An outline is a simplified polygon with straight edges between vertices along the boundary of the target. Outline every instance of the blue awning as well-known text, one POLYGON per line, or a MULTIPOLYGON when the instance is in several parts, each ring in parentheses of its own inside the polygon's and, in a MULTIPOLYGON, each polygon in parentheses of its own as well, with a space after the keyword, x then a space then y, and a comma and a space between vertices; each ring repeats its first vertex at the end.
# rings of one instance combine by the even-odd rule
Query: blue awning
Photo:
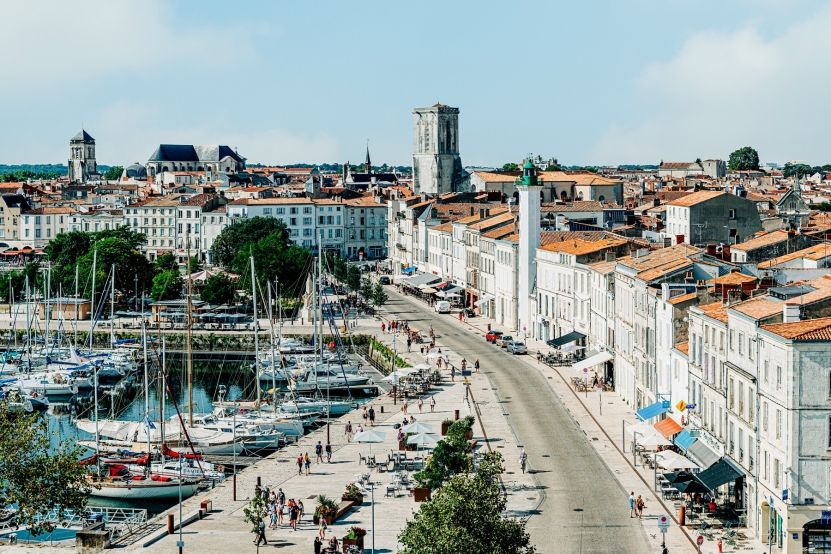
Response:
POLYGON ((415 272, 417 268, 415 267, 417 266, 412 266, 402 269, 402 273, 409 275, 415 272))
POLYGON ((685 429, 680 433, 676 436, 674 441, 676 445, 685 450, 688 450, 697 439, 690 431, 685 429))
POLYGON ((669 411, 670 409, 670 403, 667 401, 660 401, 636 411, 636 415, 641 421, 645 421, 661 415, 669 411))

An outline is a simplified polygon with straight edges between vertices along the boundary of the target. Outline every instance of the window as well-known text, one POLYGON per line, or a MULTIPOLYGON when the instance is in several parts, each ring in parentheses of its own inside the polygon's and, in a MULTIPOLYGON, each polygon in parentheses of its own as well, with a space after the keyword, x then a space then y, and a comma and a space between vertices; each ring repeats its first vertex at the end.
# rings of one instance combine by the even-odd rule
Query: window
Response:
POLYGON ((753 341, 751 337, 748 337, 748 354, 749 360, 753 361, 754 359, 754 354, 753 341))
POLYGON ((729 209, 729 219, 736 219, 736 210, 734 209, 729 209))
MULTIPOLYGON (((764 362, 763 375, 763 379, 764 383, 768 383, 769 379, 769 360, 765 360, 764 362)), ((830 380, 829 389, 831 393, 831 374, 829 378, 830 380)))
POLYGON ((776 386, 777 390, 781 389, 782 383, 782 369, 781 365, 777 365, 776 376, 776 386))
POLYGON ((776 409, 775 432, 775 439, 781 439, 782 425, 782 413, 780 409, 776 409))
POLYGON ((731 351, 734 350, 734 339, 735 331, 731 329, 729 332, 729 348, 731 351))
POLYGON ((763 414, 763 423, 762 428, 763 426, 763 431, 767 432, 768 430, 769 415, 768 404, 767 402, 763 402, 763 406, 762 410, 763 414))
POLYGON ((272 208, 268 207, 267 207, 263 209, 263 214, 266 215, 271 215, 272 213, 272 208))
POLYGON ((313 218, 311 217, 304 217, 303 220, 303 225, 312 225, 313 221, 313 218))
POLYGON ((744 351, 744 335, 743 333, 739 333, 738 344, 738 351, 739 355, 743 355, 744 351))
POLYGON ((829 416, 828 419, 828 448, 831 449, 831 416, 829 416))

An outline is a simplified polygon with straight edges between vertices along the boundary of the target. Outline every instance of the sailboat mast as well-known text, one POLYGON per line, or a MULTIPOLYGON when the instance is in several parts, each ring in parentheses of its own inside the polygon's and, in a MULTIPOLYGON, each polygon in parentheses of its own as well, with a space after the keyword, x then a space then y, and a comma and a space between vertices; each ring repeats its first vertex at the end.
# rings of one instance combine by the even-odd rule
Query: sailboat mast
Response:
MULTIPOLYGON (((162 343, 161 363, 160 372, 161 382, 160 409, 161 443, 163 446, 166 441, 165 433, 166 383, 166 338, 163 334, 161 337, 162 343)), ((161 454, 161 461, 163 465, 165 460, 164 447, 160 448, 161 454)))
POLYGON ((49 300, 51 293, 51 264, 46 272, 44 300, 45 327, 44 348, 48 350, 50 335, 50 330, 49 321, 51 317, 51 313, 49 300))
MULTIPOLYGON (((273 413, 276 413, 277 401, 276 374, 276 370, 277 362, 275 348, 274 323, 271 285, 268 283, 268 310, 271 344, 271 371, 272 379, 273 413)), ((257 359, 256 363, 259 363, 257 359)))
POLYGON ((253 254, 250 258, 250 262, 252 285, 252 296, 254 320, 254 334, 255 356, 255 367, 256 403, 258 410, 260 406, 261 396, 259 377, 260 372, 259 367, 258 317, 257 310, 256 288, 255 267, 253 254))
POLYGON ((115 284, 116 266, 114 263, 112 266, 112 277, 110 293, 110 305, 111 309, 110 318, 110 348, 115 344, 114 329, 114 325, 115 317, 114 319, 115 296, 115 284))
POLYGON ((188 233, 186 237, 187 247, 187 251, 186 270, 188 274, 187 287, 187 364, 188 390, 188 403, 189 425, 193 427, 193 364, 192 341, 193 337, 192 330, 192 285, 190 257, 190 239, 189 235, 190 227, 188 223, 187 228, 188 233))
POLYGON ((79 294, 78 283, 79 265, 76 261, 74 279, 75 312, 75 316, 73 326, 73 346, 77 349, 77 335, 79 312, 79 294))
POLYGON ((94 377, 93 381, 94 399, 94 404, 93 408, 94 412, 95 430, 95 443, 96 447, 95 449, 97 472, 98 479, 100 480, 101 476, 100 453, 100 436, 98 410, 98 373, 100 365, 98 362, 93 365, 93 371, 94 377))
POLYGON ((150 435, 150 415, 149 392, 149 379, 148 374, 149 370, 147 340, 147 330, 143 319, 142 321, 142 332, 143 354, 143 363, 144 367, 143 374, 144 390, 145 420, 144 420, 147 439, 148 456, 151 452, 150 435))
POLYGON ((92 277, 92 288, 90 309, 92 322, 89 333, 89 345, 91 351, 93 342, 93 337, 94 321, 96 317, 95 312, 95 294, 97 262, 97 247, 95 247, 93 254, 92 277))

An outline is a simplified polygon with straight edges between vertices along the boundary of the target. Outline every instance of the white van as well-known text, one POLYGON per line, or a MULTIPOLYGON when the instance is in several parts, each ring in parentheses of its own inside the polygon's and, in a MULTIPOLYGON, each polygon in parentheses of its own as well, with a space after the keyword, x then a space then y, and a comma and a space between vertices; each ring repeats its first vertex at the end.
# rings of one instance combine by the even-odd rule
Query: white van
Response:
POLYGON ((447 301, 436 301, 434 308, 437 313, 444 314, 450 313, 451 309, 451 304, 447 301))

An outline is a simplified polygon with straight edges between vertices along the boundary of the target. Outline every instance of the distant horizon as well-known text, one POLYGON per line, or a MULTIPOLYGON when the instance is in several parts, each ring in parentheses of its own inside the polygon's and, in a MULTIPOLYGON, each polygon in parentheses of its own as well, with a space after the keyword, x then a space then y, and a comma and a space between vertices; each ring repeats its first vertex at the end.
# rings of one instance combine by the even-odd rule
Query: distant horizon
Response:
POLYGON ((218 0, 204 0, 198 5, 161 0, 85 1, 38 0, 36 7, 29 3, 4 3, 0 9, 0 47, 15 55, 5 72, 0 101, 6 107, 0 164, 67 163, 70 138, 84 126, 97 141, 97 158, 109 165, 143 164, 158 143, 223 144, 238 148, 252 163, 273 160, 363 160, 368 139, 373 159, 393 165, 412 164, 412 109, 440 102, 460 109, 459 150, 465 166, 499 166, 533 152, 573 166, 600 166, 729 157, 731 151, 750 144, 764 162, 804 161, 815 166, 831 161, 822 124, 831 108, 825 98, 831 76, 819 70, 831 48, 831 4, 817 0, 704 0, 698 3, 599 0, 589 3, 523 0, 507 9, 503 2, 444 2, 425 0, 417 6, 369 0, 357 6, 331 0, 287 5, 256 0, 229 7, 218 0), (336 24, 312 31, 321 18, 336 24), (367 41, 371 29, 386 29, 367 41))

